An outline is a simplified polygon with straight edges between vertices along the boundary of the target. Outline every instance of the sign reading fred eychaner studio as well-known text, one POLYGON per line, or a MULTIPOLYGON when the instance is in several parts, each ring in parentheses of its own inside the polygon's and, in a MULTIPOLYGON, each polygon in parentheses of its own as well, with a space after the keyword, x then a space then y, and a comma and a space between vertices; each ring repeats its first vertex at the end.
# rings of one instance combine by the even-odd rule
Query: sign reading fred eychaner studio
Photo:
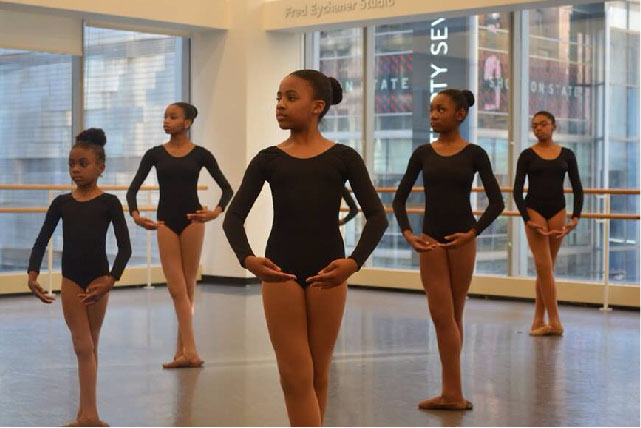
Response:
POLYGON ((311 1, 304 3, 299 6, 292 6, 284 9, 284 15, 285 19, 293 19, 307 17, 321 18, 330 15, 337 15, 354 12, 381 9, 387 9, 395 6, 396 0, 328 0, 326 1, 311 1))

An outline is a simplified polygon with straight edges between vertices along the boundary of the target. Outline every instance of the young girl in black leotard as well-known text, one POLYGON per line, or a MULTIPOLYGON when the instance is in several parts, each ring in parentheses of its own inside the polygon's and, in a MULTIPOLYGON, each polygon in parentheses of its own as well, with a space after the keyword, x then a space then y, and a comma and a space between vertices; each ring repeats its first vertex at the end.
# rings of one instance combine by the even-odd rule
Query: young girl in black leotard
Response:
POLYGON ((350 147, 328 141, 319 133, 318 123, 332 105, 341 101, 342 91, 338 82, 314 70, 299 70, 287 76, 281 83, 277 94, 276 117, 281 128, 290 130, 290 137, 278 146, 271 146, 259 152, 248 166, 241 185, 228 210, 223 225, 226 235, 241 264, 262 280, 262 294, 267 325, 276 356, 289 419, 292 426, 319 426, 322 422, 326 405, 329 369, 332 353, 342 319, 347 290, 346 279, 361 267, 381 238, 387 226, 386 216, 381 202, 372 185, 362 158, 350 147), (266 181, 269 182, 273 198, 274 218, 264 257, 256 257, 249 245, 244 226, 245 219, 266 181), (344 184, 348 180, 364 212, 367 221, 357 246, 349 257, 345 258, 343 241, 338 226, 338 216, 344 184))
POLYGON ((564 236, 577 226, 582 209, 583 193, 575 156, 571 150, 560 146, 553 142, 552 135, 556 128, 554 115, 546 111, 540 111, 533 116, 532 129, 538 141, 535 145, 523 151, 518 160, 513 193, 516 204, 525 222, 525 231, 534 259, 537 274, 535 312, 530 334, 534 336, 553 335, 562 335, 563 328, 559 318, 556 295, 556 290, 553 273, 555 261, 564 236), (565 197, 563 191, 563 183, 567 171, 574 193, 574 207, 571 221, 566 225, 565 197), (525 200, 523 196, 524 180, 528 175, 528 192, 525 200), (545 313, 547 309, 549 323, 545 324, 545 313))
POLYGON ((419 146, 412 155, 393 202, 395 215, 407 241, 420 255, 420 275, 428 300, 429 309, 436 331, 441 362, 443 367, 442 392, 439 396, 420 402, 419 407, 423 409, 469 410, 473 405, 463 397, 460 370, 460 354, 463 342, 463 312, 465 300, 473 274, 476 250, 475 237, 491 224, 502 211, 504 206, 499 186, 493 174, 488 156, 481 147, 463 140, 458 129, 474 102, 474 95, 469 91, 447 89, 439 93, 432 101, 430 111, 431 128, 440 135, 435 143, 419 146), (406 200, 420 172, 422 171, 426 202, 422 236, 415 236, 411 229, 406 210, 406 200), (489 200, 489 205, 478 221, 473 217, 470 201, 472 183, 478 171, 489 200))
POLYGON ((61 217, 63 221, 63 244, 61 298, 64 317, 71 332, 74 349, 78 359, 79 389, 79 406, 76 419, 67 426, 108 426, 99 419, 96 401, 97 357, 98 338, 106 310, 110 290, 120 277, 131 254, 129 235, 121 204, 116 196, 103 192, 97 185, 98 178, 105 168, 105 153, 103 148, 106 140, 103 130, 92 128, 79 133, 69 155, 69 172, 77 187, 73 192, 58 196, 52 203, 47 212, 44 223, 31 252, 28 271, 28 287, 43 303, 51 303, 54 299, 46 293, 37 281, 43 256, 50 239, 61 217), (106 235, 110 222, 113 226, 118 246, 118 250, 111 272, 106 254, 106 235))
POLYGON ((204 236, 204 223, 213 220, 221 214, 234 192, 219 167, 213 155, 206 149, 191 142, 187 134, 197 115, 197 109, 189 103, 178 102, 168 106, 165 111, 164 130, 172 137, 166 144, 153 147, 146 152, 127 193, 129 210, 136 224, 149 230, 157 230, 158 246, 163 269, 178 318, 177 348, 173 361, 163 364, 163 368, 200 367, 204 362, 199 357, 194 339, 193 322, 194 292, 204 236), (160 189, 160 197, 157 214, 157 222, 141 216, 138 211, 136 197, 138 191, 153 166, 155 165, 160 189), (206 210, 200 205, 197 193, 197 184, 200 171, 204 166, 222 189, 222 195, 214 211, 206 210))

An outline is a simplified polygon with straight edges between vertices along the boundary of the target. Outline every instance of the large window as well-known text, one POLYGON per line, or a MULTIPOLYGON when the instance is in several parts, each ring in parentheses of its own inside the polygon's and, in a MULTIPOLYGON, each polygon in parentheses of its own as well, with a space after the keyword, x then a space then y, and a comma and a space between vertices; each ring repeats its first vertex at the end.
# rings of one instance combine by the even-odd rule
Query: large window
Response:
MULTIPOLYGON (((106 147, 107 161, 106 170, 99 183, 105 185, 128 185, 136 171, 140 159, 147 149, 166 140, 162 128, 163 112, 167 104, 188 98, 187 84, 188 42, 179 37, 91 27, 85 27, 84 56, 76 58, 66 55, 0 49, 0 182, 6 184, 72 184, 68 176, 67 155, 72 143, 74 130, 98 126, 105 130, 108 142, 106 147), (74 96, 81 93, 85 95, 81 101, 74 96), (75 109, 74 104, 83 105, 85 109, 75 109), (84 75, 82 80, 72 77, 84 75)), ((26 270, 30 251, 45 214, 14 214, 0 213, 0 272, 26 270)), ((0 190, 0 207, 48 206, 50 195, 48 191, 28 191, 0 190)), ((146 232, 128 220, 133 249, 129 267, 146 263, 146 232)), ((54 268, 59 269, 62 246, 61 224, 53 238, 54 268)), ((109 230, 107 248, 111 260, 117 251, 114 234, 109 230)), ((155 238, 152 242, 152 263, 159 263, 155 238)), ((140 191, 139 205, 148 205, 146 192, 140 191)), ((124 192, 115 192, 125 206, 124 192)), ((155 174, 150 174, 148 184, 155 184, 155 174)), ((155 206, 158 196, 156 192, 150 202, 155 206)))
MULTIPOLYGON (((162 127, 164 111, 167 105, 173 102, 183 100, 183 56, 183 40, 177 37, 92 27, 85 27, 84 88, 84 127, 100 127, 104 129, 108 140, 106 148, 108 159, 106 170, 100 181, 104 184, 129 184, 146 150, 167 140, 162 127)), ((146 231, 129 221, 133 252, 129 266, 146 263, 146 231)), ((153 197, 148 201, 146 191, 141 191, 138 195, 139 206, 156 205, 158 200, 158 192, 152 193, 153 197)), ((152 263, 159 263, 156 240, 152 239, 152 263)), ((109 251, 115 256, 117 250, 114 237, 110 234, 109 251)), ((157 184, 155 174, 152 170, 145 184, 157 184)), ((125 205, 125 191, 117 193, 125 205)))
MULTIPOLYGON (((67 153, 70 146, 72 130, 72 56, 64 55, 0 49, 0 183, 11 184, 38 184, 45 183, 68 184, 67 153)), ((44 218, 44 214, 0 213, 0 271, 26 270, 30 251, 44 218)), ((49 191, 28 191, 0 190, 0 207, 18 207, 47 206, 49 201, 49 191)), ((55 251, 54 264, 59 269, 63 235, 58 230, 52 239, 55 251)))
MULTIPOLYGON (((357 96, 364 114, 362 136, 363 153, 375 186, 396 187, 404 173, 412 151, 438 137, 430 132, 428 115, 430 99, 439 91, 448 87, 472 89, 476 96, 476 103, 461 130, 464 137, 484 148, 490 157, 495 175, 501 186, 512 187, 516 159, 521 151, 534 142, 532 134, 526 131, 532 116, 537 110, 549 110, 556 115, 558 123, 556 141, 576 152, 584 188, 639 188, 639 4, 635 0, 537 9, 512 13, 498 13, 317 33, 309 36, 320 38, 325 46, 342 45, 345 52, 358 52, 359 91, 357 96), (517 64, 515 74, 528 76, 522 96, 523 108, 510 109, 511 87, 509 78, 512 64, 517 64), (516 134, 512 128, 516 122, 524 124, 526 130, 516 134), (510 131, 517 137, 512 147, 509 142, 510 131), (523 25, 512 27, 511 20, 520 19, 523 25), (522 34, 511 34, 509 28, 519 28, 522 34), (512 50, 516 43, 521 43, 521 49, 512 50)), ((478 238, 476 273, 534 275, 532 259, 526 244, 521 218, 501 217, 478 238), (518 235, 510 237, 510 230, 515 230, 518 235)), ((604 245, 603 224, 592 219, 582 219, 576 232, 567 237, 557 262, 558 276, 572 279, 602 281, 604 276, 603 255, 604 245)), ((611 221, 610 246, 610 280, 639 283, 639 222, 628 220, 611 221)), ((404 241, 394 217, 389 215, 390 226, 369 263, 373 267, 418 268, 418 258, 404 241)), ((639 197, 615 195, 611 197, 611 212, 639 213, 639 197)), ((312 53, 310 65, 341 79, 342 68, 324 67, 322 50, 312 53)), ((586 194, 584 212, 601 212, 605 204, 602 197, 586 194)), ((485 193, 472 193, 472 207, 482 211, 487 205, 485 193)), ((416 192, 409 197, 408 208, 424 208, 424 194, 416 192)), ((359 224, 345 231, 347 246, 353 245, 358 237, 359 224)), ((409 214, 414 231, 421 231, 422 214, 409 214)), ((380 193, 385 205, 390 206, 394 193, 380 193)), ((568 212, 572 209, 572 195, 567 195, 568 212)), ((507 204, 512 194, 503 194, 507 204)), ((474 186, 482 187, 478 177, 474 186)), ((337 138, 327 131, 328 138, 337 138)))

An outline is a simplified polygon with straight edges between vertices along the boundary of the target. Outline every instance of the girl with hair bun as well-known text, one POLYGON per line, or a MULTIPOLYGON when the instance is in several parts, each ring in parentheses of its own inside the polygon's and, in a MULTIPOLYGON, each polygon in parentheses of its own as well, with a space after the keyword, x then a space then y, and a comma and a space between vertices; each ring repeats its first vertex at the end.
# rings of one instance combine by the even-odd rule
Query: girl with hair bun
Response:
POLYGON ((412 154, 406 172, 399 185, 393 203, 394 212, 404 236, 412 248, 420 254, 420 275, 427 297, 430 314, 435 326, 442 368, 442 391, 440 395, 418 403, 420 409, 466 410, 472 409, 472 403, 463 397, 460 369, 460 357, 463 341, 463 308, 474 270, 476 248, 475 237, 490 225, 503 211, 504 205, 500 189, 492 170, 488 155, 480 146, 466 142, 459 133, 459 126, 465 119, 474 101, 474 95, 468 90, 447 89, 438 93, 431 102, 430 121, 433 131, 440 135, 437 141, 419 146, 412 154), (416 235, 412 232, 406 210, 406 201, 418 176, 422 171, 425 193, 425 212, 421 235, 416 235), (490 204, 477 221, 473 215, 470 198, 472 184, 477 171, 481 179, 490 204))
POLYGON ((241 264, 262 280, 262 295, 267 326, 276 356, 289 419, 292 426, 320 426, 323 421, 327 399, 327 387, 332 353, 342 320, 347 290, 346 280, 360 268, 379 242, 387 226, 386 215, 360 155, 350 147, 327 140, 319 133, 318 124, 331 106, 342 101, 342 90, 337 80, 314 70, 298 70, 283 78, 277 93, 276 116, 280 128, 290 130, 290 137, 277 146, 271 146, 259 152, 249 164, 240 187, 229 208, 223 226, 226 235, 241 264), (250 247, 244 227, 245 219, 266 181, 269 182, 273 198, 274 218, 264 257, 257 257, 250 247), (355 250, 345 259, 344 244, 339 229, 338 214, 346 180, 350 183, 367 221, 355 250))
POLYGON ((204 223, 215 219, 222 213, 233 194, 232 189, 219 167, 215 158, 209 150, 190 141, 188 132, 197 116, 197 107, 185 102, 176 102, 166 107, 163 128, 170 137, 169 141, 148 150, 143 157, 138 170, 127 192, 129 211, 136 224, 149 230, 156 230, 161 263, 178 320, 177 347, 173 360, 162 365, 166 369, 199 367, 205 362, 200 359, 195 342, 193 324, 194 294, 205 230, 204 223), (152 167, 156 167, 160 193, 156 222, 139 214, 136 195, 152 167), (222 190, 221 198, 213 211, 201 207, 197 192, 197 185, 200 172, 204 166, 222 190))
POLYGON ((109 426, 99 419, 96 400, 97 362, 98 339, 105 314, 110 290, 120 277, 131 254, 129 235, 121 204, 116 196, 102 191, 96 184, 105 167, 105 148, 106 138, 102 129, 92 128, 79 133, 69 155, 69 174, 77 186, 71 193, 63 194, 54 199, 47 212, 44 223, 32 249, 28 270, 28 288, 44 303, 54 302, 53 296, 47 295, 37 280, 46 247, 60 219, 63 221, 63 243, 61 297, 64 317, 72 336, 72 340, 78 363, 79 387, 79 405, 76 419, 66 426, 109 426), (110 271, 106 251, 106 233, 111 222, 117 241, 118 251, 110 271))

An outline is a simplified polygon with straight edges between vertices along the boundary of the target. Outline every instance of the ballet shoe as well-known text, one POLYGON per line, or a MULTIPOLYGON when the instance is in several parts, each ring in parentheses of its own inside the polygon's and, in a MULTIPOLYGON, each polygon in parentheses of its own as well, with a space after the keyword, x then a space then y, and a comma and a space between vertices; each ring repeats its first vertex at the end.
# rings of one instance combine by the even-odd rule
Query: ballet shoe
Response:
POLYGON ((544 325, 544 326, 539 327, 530 331, 529 334, 530 336, 537 337, 544 336, 548 335, 551 329, 552 328, 548 325, 544 325))
POLYGON ((419 403, 418 407, 423 410, 473 410, 473 405, 470 401, 466 400, 462 402, 440 403, 435 400, 426 400, 419 403))
POLYGON ((203 367, 204 361, 199 359, 195 360, 189 360, 181 358, 177 359, 163 364, 162 367, 166 369, 185 368, 194 368, 203 367))

